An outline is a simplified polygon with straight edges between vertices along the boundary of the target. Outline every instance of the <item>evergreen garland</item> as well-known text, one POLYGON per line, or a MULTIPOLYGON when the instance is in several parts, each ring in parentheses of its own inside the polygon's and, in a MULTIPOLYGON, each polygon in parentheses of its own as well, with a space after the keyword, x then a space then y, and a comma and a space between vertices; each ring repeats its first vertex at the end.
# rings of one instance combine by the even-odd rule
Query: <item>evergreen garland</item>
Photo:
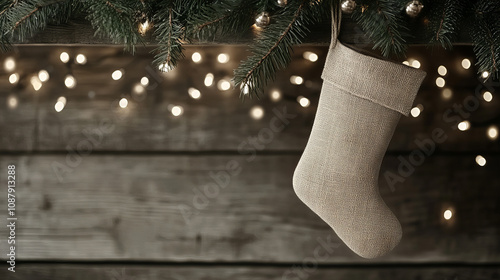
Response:
MULTIPOLYGON (((201 42, 211 41, 223 37, 248 36, 251 29, 259 29, 253 43, 250 47, 251 55, 235 69, 234 84, 241 88, 242 96, 257 96, 262 93, 267 83, 275 77, 276 72, 286 67, 290 63, 292 46, 301 43, 310 32, 310 27, 319 22, 328 22, 332 5, 339 5, 340 0, 289 0, 287 5, 279 7, 276 0, 62 0, 0 0, 0 46, 5 52, 13 41, 25 41, 51 24, 61 24, 78 15, 85 15, 95 30, 95 35, 109 37, 113 43, 124 45, 131 53, 143 41, 138 26, 146 20, 153 25, 152 37, 157 44, 154 63, 166 71, 174 68, 183 57, 183 44, 194 41, 201 42), (252 27, 258 14, 265 11, 271 15, 272 23, 262 28, 252 27)), ((408 44, 419 38, 449 49, 460 32, 468 31, 476 53, 479 72, 488 71, 493 78, 499 77, 500 42, 500 0, 421 0, 425 8, 415 20, 405 15, 405 8, 410 0, 356 0, 357 6, 352 16, 384 56, 404 55, 408 44), (425 33, 415 29, 418 22, 425 27, 425 33)))

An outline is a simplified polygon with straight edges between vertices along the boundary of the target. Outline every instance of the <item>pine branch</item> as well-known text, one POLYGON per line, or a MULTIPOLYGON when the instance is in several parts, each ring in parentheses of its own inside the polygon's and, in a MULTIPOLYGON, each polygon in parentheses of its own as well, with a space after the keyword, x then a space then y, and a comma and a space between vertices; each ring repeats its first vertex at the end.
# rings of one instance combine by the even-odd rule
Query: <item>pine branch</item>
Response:
POLYGON ((374 49, 380 49, 383 55, 387 57, 392 54, 401 55, 407 50, 406 41, 403 37, 408 36, 408 30, 406 23, 401 14, 401 8, 396 1, 386 0, 366 0, 360 6, 363 8, 357 10, 353 13, 353 17, 363 30, 374 42, 374 49))
POLYGON ((287 7, 280 13, 274 15, 275 21, 264 29, 252 49, 253 55, 248 58, 235 70, 234 82, 235 86, 240 86, 241 90, 241 96, 244 98, 246 94, 258 96, 262 93, 264 88, 268 81, 274 79, 276 72, 284 68, 289 64, 291 57, 292 46, 296 44, 300 44, 308 31, 307 25, 321 20, 322 10, 328 4, 321 4, 316 1, 300 1, 300 3, 289 3, 287 7))
POLYGON ((109 37, 113 42, 113 43, 125 45, 126 50, 130 50, 134 53, 136 45, 142 41, 137 28, 137 24, 135 20, 137 1, 131 0, 87 0, 83 2, 84 9, 89 12, 87 16, 95 30, 96 35, 109 37))
POLYGON ((446 49, 452 48, 452 43, 455 38, 460 27, 460 22, 463 18, 465 5, 464 0, 440 0, 430 2, 428 6, 429 11, 429 22, 428 27, 430 35, 429 43, 439 43, 446 49))

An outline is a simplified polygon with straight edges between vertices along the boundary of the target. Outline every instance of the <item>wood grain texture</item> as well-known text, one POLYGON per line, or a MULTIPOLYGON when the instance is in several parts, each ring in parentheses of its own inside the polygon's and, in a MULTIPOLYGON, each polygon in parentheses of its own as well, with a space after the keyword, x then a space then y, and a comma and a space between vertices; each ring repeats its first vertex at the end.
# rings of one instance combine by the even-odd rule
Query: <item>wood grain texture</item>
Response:
POLYGON ((236 266, 215 265, 210 267, 192 265, 182 266, 142 265, 114 265, 110 264, 94 265, 56 264, 20 264, 15 274, 8 272, 4 269, 0 271, 0 278, 5 279, 30 280, 34 279, 41 280, 51 280, 56 279, 79 280, 89 279, 98 280, 137 280, 142 279, 169 280, 227 280, 242 279, 265 280, 295 280, 304 279, 327 280, 331 279, 346 280, 417 280, 421 279, 432 280, 440 280, 463 279, 486 280, 500 279, 500 269, 492 267, 470 267, 462 268, 429 266, 415 267, 396 267, 392 268, 386 267, 379 268, 375 267, 317 268, 297 269, 290 273, 291 267, 270 267, 236 266))
MULTIPOLYGON (((273 133, 273 139, 261 149, 269 151, 286 151, 301 152, 306 144, 313 121, 322 82, 320 77, 327 47, 306 46, 296 47, 291 65, 279 74, 276 81, 270 85, 261 100, 246 100, 243 104, 235 90, 219 91, 216 85, 207 87, 203 84, 206 73, 213 73, 217 82, 223 79, 230 79, 232 71, 247 54, 244 47, 216 46, 186 47, 186 54, 188 58, 196 51, 202 52, 203 60, 199 65, 188 59, 182 61, 177 70, 162 75, 151 66, 152 56, 147 49, 138 52, 135 57, 123 53, 120 48, 82 47, 60 47, 20 47, 16 56, 18 72, 24 77, 16 88, 20 99, 19 109, 0 110, 0 129, 2 136, 0 151, 65 152, 69 149, 74 149, 82 139, 86 139, 85 131, 99 131, 103 122, 112 127, 92 147, 94 151, 142 152, 199 151, 231 151, 252 149, 245 142, 270 128, 270 121, 276 117, 273 108, 296 116, 279 131, 273 133), (42 68, 49 69, 51 79, 37 92, 33 91, 28 79, 42 68), (60 51, 67 51, 72 57, 81 52, 89 57, 86 65, 65 65, 58 60, 60 51), (149 77, 150 81, 147 92, 141 95, 133 93, 133 89, 143 76, 149 77), (77 81, 77 87, 71 90, 64 87, 64 78, 68 72, 72 72, 77 81), (266 113, 262 120, 251 119, 250 110, 255 106, 261 106, 266 113), (58 113, 53 109, 58 96, 66 96, 68 103, 62 112, 58 113), (319 60, 313 63, 304 59, 301 55, 306 51, 312 51, 318 54, 319 60), (173 117, 169 109, 174 105, 184 106, 184 116, 173 117), (202 95, 198 101, 190 98, 187 92, 190 87, 198 88, 202 95), (302 108, 296 100, 298 96, 305 96, 311 100, 311 107, 302 108), (272 102, 268 96, 274 90, 279 90, 284 97, 280 102, 272 102), (111 80, 111 72, 123 68, 125 75, 120 81, 111 80), (227 64, 216 63, 218 53, 227 53, 231 59, 227 64), (301 75, 305 82, 301 85, 292 85, 289 80, 292 75, 301 75), (122 97, 129 98, 128 109, 119 108, 117 102, 122 97)), ((494 124, 500 127, 500 98, 495 97, 499 89, 497 84, 482 85, 476 78, 473 70, 465 71, 456 57, 472 57, 472 48, 456 47, 454 53, 436 51, 428 58, 429 52, 424 48, 412 48, 409 54, 411 58, 419 59, 428 75, 414 103, 423 105, 424 110, 418 118, 402 118, 389 147, 389 151, 410 151, 416 148, 415 140, 429 138, 435 128, 442 128, 446 133, 448 139, 437 147, 441 151, 500 151, 500 141, 489 141, 486 135, 487 128, 494 124), (472 123, 472 129, 463 133, 456 129, 457 120, 464 119, 458 113, 446 114, 447 110, 454 110, 455 106, 464 106, 464 102, 477 93, 478 108, 467 115, 472 123), (448 100, 443 100, 440 89, 435 86, 436 70, 440 64, 448 66, 447 83, 454 95, 448 100), (489 89, 495 96, 489 104, 482 99, 481 94, 489 89)), ((8 95, 14 94, 8 80, 8 73, 0 73, 0 107, 5 108, 8 95)))
MULTIPOLYGON (((485 155, 488 163, 482 168, 474 162, 475 155, 435 156, 428 158, 410 175, 391 190, 384 178, 380 178, 380 189, 383 198, 402 223, 404 235, 400 244, 391 254, 376 260, 364 260, 352 253, 320 219, 297 199, 291 185, 292 174, 299 157, 291 155, 262 155, 253 159, 248 155, 184 155, 161 156, 147 155, 125 156, 101 155, 79 156, 70 155, 1 156, 0 165, 17 164, 19 224, 18 232, 18 258, 23 260, 91 260, 166 261, 208 261, 299 262, 316 254, 316 250, 325 250, 319 263, 412 262, 500 262, 500 219, 498 215, 500 203, 500 180, 496 173, 500 165, 500 155, 485 155), (443 220, 443 211, 451 208, 454 214, 450 221, 443 220)), ((396 173, 401 160, 394 156, 387 156, 384 161, 382 172, 391 171, 396 173)), ((5 251, 7 242, 0 239, 0 250, 5 251)), ((1 227, 0 236, 7 236, 6 227, 1 227)), ((0 184, 5 185, 6 179, 2 172, 0 184)), ((5 208, 6 201, 1 199, 0 208, 5 208)), ((3 211, 0 218, 5 218, 3 211)))

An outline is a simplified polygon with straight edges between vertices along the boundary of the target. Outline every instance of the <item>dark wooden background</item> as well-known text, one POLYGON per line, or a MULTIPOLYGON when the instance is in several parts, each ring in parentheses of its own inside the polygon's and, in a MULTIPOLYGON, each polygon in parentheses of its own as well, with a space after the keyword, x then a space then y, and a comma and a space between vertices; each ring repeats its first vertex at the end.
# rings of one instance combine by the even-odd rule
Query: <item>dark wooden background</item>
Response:
MULTIPOLYGON (((415 102, 425 108, 419 117, 402 117, 383 163, 382 171, 397 172, 400 156, 407 158, 416 147, 415 140, 429 138, 433 129, 442 127, 448 138, 404 181, 391 190, 384 178, 380 178, 381 195, 402 223, 404 235, 400 245, 390 254, 374 260, 365 260, 352 253, 320 219, 298 200, 292 189, 292 175, 310 132, 321 86, 320 76, 327 50, 327 46, 314 43, 296 47, 290 67, 281 73, 261 99, 241 102, 235 90, 223 92, 203 84, 205 73, 212 72, 217 80, 231 76, 231 72, 246 55, 245 45, 187 46, 185 60, 172 72, 162 75, 151 66, 151 47, 142 49, 134 56, 123 52, 121 47, 57 45, 44 46, 26 45, 1 56, 2 63, 7 56, 15 57, 21 81, 18 86, 9 85, 6 71, 0 72, 0 180, 3 196, 0 200, 0 219, 6 222, 6 173, 8 164, 16 164, 18 205, 18 272, 11 275, 5 262, 0 270, 0 279, 376 279, 500 279, 500 263, 500 144, 486 137, 486 129, 492 125, 500 126, 500 98, 497 84, 483 84, 473 69, 465 70, 459 66, 463 58, 474 60, 471 46, 458 46, 451 52, 418 46, 410 48, 409 57, 419 60, 428 75, 415 102), (473 127, 464 133, 442 118, 445 111, 487 88, 495 96, 490 103, 479 99, 480 107, 468 117, 473 127), (192 202, 207 184, 216 182, 212 173, 225 172, 228 164, 237 164, 242 171, 198 210, 192 202), (277 110, 296 115, 283 130, 266 139, 262 138, 277 110), (439 64, 448 67, 447 85, 453 92, 452 98, 445 100, 435 82, 439 64), (41 69, 48 69, 52 78, 36 93, 29 83, 29 78, 41 69), (86 54, 87 65, 65 65, 58 60, 60 51, 66 51, 73 57, 78 53, 86 54), (316 249, 329 237, 334 245, 327 259, 311 263, 316 249), (152 81, 145 95, 132 94, 132 88, 145 75, 152 81), (64 88, 64 76, 70 72, 75 76, 78 85, 73 89, 64 88), (248 112, 255 106, 261 106, 266 114, 259 120, 253 119, 248 112), (59 113, 53 109, 59 95, 67 98, 67 106, 59 113), (312 51, 320 55, 317 62, 306 61, 302 56, 304 51, 312 51), (200 89, 202 97, 195 101, 186 93, 189 87, 200 89), (184 106, 184 114, 175 118, 169 111, 172 105, 184 106), (300 95, 311 99, 311 107, 303 108, 295 100, 300 95), (215 57, 223 52, 230 55, 230 63, 218 64, 215 57), (125 76, 116 82, 111 79, 111 72, 124 68, 125 76), (196 64, 189 59, 195 50, 203 54, 202 64, 196 64), (305 81, 303 85, 291 85, 290 75, 301 75, 305 81), (274 103, 267 94, 279 89, 283 99, 274 103), (7 107, 8 96, 14 96, 19 100, 16 108, 7 107), (480 154, 488 160, 484 168, 476 164, 475 157, 480 154), (129 99, 129 106, 123 110, 117 106, 121 97, 129 99), (453 218, 445 221, 442 213, 452 208, 453 218), (259 137, 257 150, 247 143, 259 137)), ((6 260, 7 228, 0 228, 0 259, 6 260)))

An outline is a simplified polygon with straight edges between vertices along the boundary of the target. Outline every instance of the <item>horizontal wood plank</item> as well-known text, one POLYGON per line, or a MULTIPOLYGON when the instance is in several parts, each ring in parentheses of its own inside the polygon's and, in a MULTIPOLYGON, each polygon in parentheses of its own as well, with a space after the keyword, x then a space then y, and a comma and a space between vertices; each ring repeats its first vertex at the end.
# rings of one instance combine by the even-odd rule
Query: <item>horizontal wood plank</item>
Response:
MULTIPOLYGON (((9 96, 17 96, 20 104, 14 109, 0 110, 0 151, 53 151, 64 152, 70 149, 77 149, 77 145, 86 139, 89 131, 103 136, 91 146, 93 151, 191 151, 252 150, 245 142, 269 130, 272 120, 276 118, 275 110, 294 115, 281 131, 273 132, 272 140, 261 148, 270 151, 302 151, 307 141, 314 117, 322 82, 320 77, 327 47, 305 46, 296 48, 290 66, 279 74, 276 81, 270 85, 261 100, 246 100, 243 104, 235 90, 224 91, 218 90, 216 85, 207 87, 203 84, 206 73, 214 73, 216 83, 223 79, 230 79, 232 71, 247 54, 244 47, 214 46, 194 46, 185 48, 188 59, 181 62, 178 69, 164 75, 150 66, 153 56, 146 50, 138 52, 135 57, 123 53, 120 48, 83 47, 20 47, 16 71, 20 73, 21 83, 14 87, 8 83, 9 73, 0 73, 0 108, 6 108, 9 96), (30 77, 38 72, 42 67, 49 70, 51 79, 36 93, 29 82, 30 77), (81 52, 89 57, 86 65, 65 65, 58 60, 61 51, 67 51, 72 57, 81 52), (133 94, 133 89, 143 76, 149 77, 150 83, 145 94, 133 94), (78 85, 73 89, 67 89, 64 85, 64 78, 69 71, 74 74, 78 85), (63 111, 58 113, 53 109, 58 96, 65 96, 68 101, 63 111), (265 114, 261 120, 252 119, 250 113, 253 106, 261 106, 265 114), (318 53, 319 59, 313 63, 301 57, 306 50, 318 53), (184 114, 179 117, 173 117, 169 110, 175 105, 183 106, 184 114), (311 107, 303 108, 297 102, 297 96, 305 96, 311 100, 311 107), (274 90, 279 90, 284 98, 278 102, 272 102, 268 96, 274 90), (124 69, 124 78, 117 81, 111 80, 111 73, 118 69, 124 69), (192 87, 201 91, 201 98, 196 100, 189 97, 187 90, 192 87), (204 60, 197 65, 188 58, 196 51, 200 52, 204 60), (230 55, 230 61, 225 64, 217 63, 217 56, 220 52, 230 55), (301 85, 294 85, 289 82, 292 75, 301 75, 305 82, 301 85), (126 109, 119 108, 118 99, 127 97, 130 103, 126 109), (103 129, 102 123, 108 124, 109 129, 103 129)), ((420 60, 428 75, 414 103, 423 105, 424 110, 418 118, 403 117, 389 148, 390 151, 410 151, 416 148, 415 140, 431 137, 434 128, 442 128, 449 138, 443 143, 438 145, 438 151, 500 151, 500 142, 488 140, 486 132, 490 125, 500 126, 500 100, 497 96, 498 85, 492 84, 486 86, 476 79, 473 70, 465 71, 460 65, 461 57, 472 57, 472 49, 467 47, 456 47, 454 53, 436 52, 426 59, 429 54, 425 48, 410 49, 410 57, 420 60), (445 113, 457 106, 464 106, 464 101, 477 94, 479 107, 467 116, 473 124, 469 131, 461 132, 456 129, 457 120, 464 118, 455 112, 445 119, 445 113), (436 70, 440 64, 448 66, 447 82, 454 94, 448 101, 441 98, 441 89, 435 86, 436 70), (489 103, 482 100, 481 94, 489 89, 495 98, 489 103)))
MULTIPOLYGON (((192 265, 182 266, 101 264, 102 265, 48 264, 21 264, 16 267, 15 279, 22 280, 47 280, 60 279, 75 280, 80 279, 107 280, 111 279, 122 280, 144 279, 167 280, 230 280, 248 279, 259 280, 285 280, 306 279, 325 280, 329 279, 348 280, 417 280, 421 279, 432 280, 455 279, 468 279, 483 280, 498 279, 500 272, 500 268, 488 267, 466 267, 466 268, 426 266, 420 267, 366 267, 336 268, 315 268, 311 263, 309 267, 303 268, 301 263, 296 265, 300 268, 283 267, 227 266, 223 265, 201 266, 192 265)), ((15 275, 2 268, 0 275, 3 279, 15 275)))
MULTIPOLYGON (((19 225, 17 235, 19 242, 17 254, 20 260, 55 260, 226 261, 298 262, 314 254, 315 249, 328 244, 329 254, 320 263, 358 263, 371 262, 355 255, 340 241, 329 227, 299 201, 292 189, 292 174, 299 157, 291 155, 268 155, 252 158, 250 154, 217 156, 198 155, 186 156, 143 156, 70 155, 4 156, 0 157, 0 166, 16 163, 19 225)), ((500 216, 500 180, 496 173, 500 165, 500 156, 486 155, 487 163, 483 168, 474 162, 475 155, 460 156, 432 156, 391 189, 383 176, 379 180, 382 197, 401 221, 404 235, 400 245, 391 253, 375 262, 437 262, 441 261, 476 262, 500 262, 500 216), (445 209, 453 209, 453 218, 448 221, 442 217, 445 209)), ((389 171, 396 173, 401 160, 394 156, 387 156, 384 161, 382 172, 389 171)), ((0 239, 0 251, 5 252, 7 248, 6 239, 0 239)), ((0 227, 0 236, 7 236, 7 227, 0 227)), ((0 199, 0 209, 6 209, 6 199, 0 199)), ((6 177, 2 171, 0 184, 6 185, 6 177)), ((0 219, 4 219, 6 212, 1 211, 0 219)))

